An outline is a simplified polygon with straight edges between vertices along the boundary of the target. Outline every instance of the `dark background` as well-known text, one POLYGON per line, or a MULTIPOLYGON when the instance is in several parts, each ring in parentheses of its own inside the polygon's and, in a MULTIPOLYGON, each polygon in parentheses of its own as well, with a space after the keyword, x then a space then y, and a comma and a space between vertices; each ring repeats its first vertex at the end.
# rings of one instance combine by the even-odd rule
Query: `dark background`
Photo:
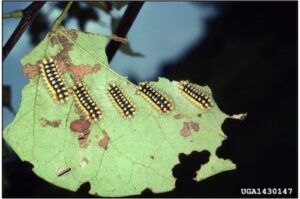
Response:
MULTIPOLYGON (((179 62, 165 64, 160 75, 175 80, 188 79, 201 85, 207 85, 211 87, 215 99, 221 110, 228 114, 248 112, 248 116, 243 122, 229 119, 224 122, 223 129, 228 138, 218 150, 218 156, 225 158, 230 158, 237 166, 237 170, 224 172, 197 183, 192 180, 200 163, 208 161, 208 156, 206 152, 199 153, 193 152, 191 156, 180 155, 181 165, 175 166, 173 170, 174 176, 178 178, 175 191, 159 194, 154 194, 147 190, 137 197, 240 197, 240 187, 293 188, 293 193, 288 197, 297 197, 298 193, 297 186, 298 173, 297 152, 297 114, 298 106, 297 83, 298 61, 297 2, 214 2, 220 11, 218 16, 207 22, 208 26, 207 36, 193 47, 179 62)), ((3 197, 92 197, 87 194, 90 184, 83 184, 76 194, 56 187, 35 176, 31 169, 31 165, 20 161, 16 156, 12 161, 3 161, 3 177, 13 186, 3 187, 3 197)), ((284 194, 277 197, 286 197, 284 194)))

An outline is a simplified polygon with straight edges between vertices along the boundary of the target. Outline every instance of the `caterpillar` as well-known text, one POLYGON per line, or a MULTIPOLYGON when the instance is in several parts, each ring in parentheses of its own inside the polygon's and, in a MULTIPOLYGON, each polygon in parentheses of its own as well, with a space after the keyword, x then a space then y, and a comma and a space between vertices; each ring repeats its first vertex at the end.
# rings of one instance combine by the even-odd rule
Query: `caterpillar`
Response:
POLYGON ((156 89, 148 83, 146 82, 142 82, 138 84, 137 90, 137 94, 141 95, 154 107, 161 113, 166 113, 172 110, 173 108, 172 101, 165 95, 161 92, 156 89))
POLYGON ((96 121, 101 118, 102 113, 100 109, 97 105, 92 97, 85 87, 81 82, 76 82, 74 86, 73 87, 73 93, 77 102, 78 105, 88 120, 92 122, 92 121, 96 121))
POLYGON ((135 115, 136 109, 135 107, 121 89, 120 86, 114 83, 111 84, 110 83, 107 90, 115 106, 124 117, 130 118, 135 115))
POLYGON ((64 82, 58 68, 57 62, 51 58, 46 59, 45 57, 40 65, 40 70, 43 76, 43 78, 51 94, 55 101, 62 103, 68 100, 69 96, 69 94, 67 90, 64 82))
POLYGON ((213 105, 212 101, 208 95, 207 95, 196 86, 198 85, 193 84, 188 81, 180 81, 179 84, 179 89, 182 94, 197 106, 201 108, 202 109, 210 109, 213 105))

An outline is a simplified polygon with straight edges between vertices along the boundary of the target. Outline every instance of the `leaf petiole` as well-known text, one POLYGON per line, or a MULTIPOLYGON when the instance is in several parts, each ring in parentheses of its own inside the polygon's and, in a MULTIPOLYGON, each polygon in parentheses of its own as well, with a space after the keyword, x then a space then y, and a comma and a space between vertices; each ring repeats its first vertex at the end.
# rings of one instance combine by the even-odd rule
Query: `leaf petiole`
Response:
POLYGON ((58 18, 57 17, 53 24, 51 28, 51 32, 56 32, 61 24, 63 20, 64 16, 65 17, 73 2, 74 1, 69 1, 68 3, 58 18))

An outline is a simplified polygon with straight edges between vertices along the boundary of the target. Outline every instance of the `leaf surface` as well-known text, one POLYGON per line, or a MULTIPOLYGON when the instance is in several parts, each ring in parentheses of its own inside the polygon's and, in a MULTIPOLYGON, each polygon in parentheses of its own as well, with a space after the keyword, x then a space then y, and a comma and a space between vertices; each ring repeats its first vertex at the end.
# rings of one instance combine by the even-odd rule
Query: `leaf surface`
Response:
MULTIPOLYGON (((226 137, 221 128, 224 119, 230 117, 220 111, 215 102, 212 108, 208 110, 203 110, 197 107, 178 91, 178 82, 162 78, 157 82, 150 82, 153 86, 172 100, 174 109, 168 113, 162 115, 158 111, 136 92, 137 86, 110 69, 105 52, 105 48, 108 38, 104 36, 67 29, 62 27, 55 33, 49 33, 42 42, 20 61, 24 66, 24 73, 29 77, 30 81, 22 91, 22 101, 17 114, 13 121, 4 131, 4 138, 19 156, 23 160, 32 163, 34 172, 42 178, 53 184, 73 191, 77 190, 82 183, 89 182, 91 185, 90 194, 114 197, 140 194, 144 189, 149 188, 155 193, 165 192, 175 188, 175 179, 172 173, 172 168, 179 163, 178 155, 182 153, 189 154, 193 151, 208 151, 210 155, 209 161, 198 171, 195 180, 201 180, 226 170, 235 169, 235 165, 229 160, 220 159, 216 155, 216 149, 221 146, 222 142, 226 137), (86 86, 103 113, 101 119, 96 122, 90 122, 86 120, 76 105, 73 96, 65 103, 58 103, 53 100, 39 71, 39 65, 44 57, 51 57, 57 61, 59 69, 68 87, 73 86, 75 81, 82 81, 86 86), (131 118, 124 118, 117 110, 108 94, 107 88, 110 83, 116 83, 120 86, 136 107, 136 114, 131 118)), ((199 87, 212 98, 211 90, 207 87, 199 87)), ((241 114, 233 118, 242 118, 241 114)))

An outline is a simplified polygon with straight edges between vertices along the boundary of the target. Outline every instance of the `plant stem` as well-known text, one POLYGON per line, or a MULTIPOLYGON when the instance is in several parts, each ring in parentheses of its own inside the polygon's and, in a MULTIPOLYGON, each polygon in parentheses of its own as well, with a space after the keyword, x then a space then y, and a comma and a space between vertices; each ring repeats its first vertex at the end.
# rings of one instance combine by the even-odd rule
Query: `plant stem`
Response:
POLYGON ((8 13, 3 13, 2 19, 3 17, 3 19, 14 18, 21 18, 23 15, 23 10, 14 10, 16 11, 6 12, 8 13))
POLYGON ((73 2, 74 1, 69 1, 68 3, 60 15, 54 22, 51 28, 51 32, 56 32, 61 24, 63 20, 64 16, 65 17, 73 2))

